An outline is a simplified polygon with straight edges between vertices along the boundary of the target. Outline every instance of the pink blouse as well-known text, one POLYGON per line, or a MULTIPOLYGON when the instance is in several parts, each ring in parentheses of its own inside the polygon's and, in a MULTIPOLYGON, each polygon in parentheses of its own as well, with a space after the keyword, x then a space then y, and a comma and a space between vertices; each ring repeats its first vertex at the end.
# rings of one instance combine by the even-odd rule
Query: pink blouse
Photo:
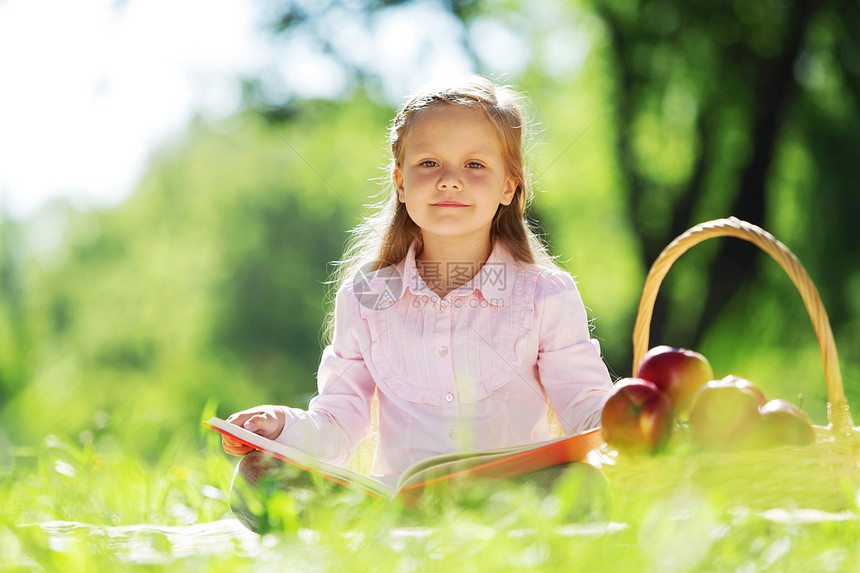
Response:
MULTIPOLYGON (((417 241, 398 265, 360 275, 340 289, 336 297, 333 343, 324 349, 318 372, 318 396, 312 399, 307 411, 283 406, 287 421, 278 441, 335 464, 346 465, 369 430, 371 397, 378 388, 379 432, 372 473, 379 475, 395 474, 425 457, 457 451, 505 447, 550 439, 546 414, 548 400, 567 435, 598 426, 602 405, 613 389, 596 340, 590 338, 586 312, 572 277, 565 272, 517 262, 498 243, 483 268, 472 280, 440 299, 421 279, 415 263, 417 241)), ((465 263, 462 272, 474 275, 465 263)))

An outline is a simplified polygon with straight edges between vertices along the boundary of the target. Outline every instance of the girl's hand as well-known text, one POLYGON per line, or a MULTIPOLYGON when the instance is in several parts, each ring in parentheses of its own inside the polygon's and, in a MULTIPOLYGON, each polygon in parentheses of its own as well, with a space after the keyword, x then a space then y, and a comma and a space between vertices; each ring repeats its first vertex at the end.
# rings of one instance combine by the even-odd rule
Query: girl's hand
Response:
MULTIPOLYGON (((282 432, 285 424, 285 416, 282 410, 274 406, 259 406, 232 414, 226 421, 235 424, 264 437, 268 439, 274 439, 282 432)), ((226 453, 234 455, 243 455, 255 449, 230 437, 222 435, 222 445, 226 453)))

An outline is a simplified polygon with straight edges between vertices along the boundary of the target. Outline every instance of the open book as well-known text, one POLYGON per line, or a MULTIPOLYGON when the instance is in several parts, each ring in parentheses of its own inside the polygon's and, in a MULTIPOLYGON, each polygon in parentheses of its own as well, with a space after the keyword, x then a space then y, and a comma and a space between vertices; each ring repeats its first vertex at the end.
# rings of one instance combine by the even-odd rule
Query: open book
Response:
POLYGON ((214 416, 203 424, 222 434, 232 436, 247 445, 277 458, 340 484, 363 492, 371 496, 391 499, 410 494, 418 494, 426 485, 467 475, 488 478, 513 479, 538 470, 574 461, 585 461, 589 453, 600 448, 605 443, 598 427, 580 434, 537 443, 491 450, 447 454, 428 458, 411 465, 399 476, 373 477, 318 460, 300 451, 268 439, 214 416))

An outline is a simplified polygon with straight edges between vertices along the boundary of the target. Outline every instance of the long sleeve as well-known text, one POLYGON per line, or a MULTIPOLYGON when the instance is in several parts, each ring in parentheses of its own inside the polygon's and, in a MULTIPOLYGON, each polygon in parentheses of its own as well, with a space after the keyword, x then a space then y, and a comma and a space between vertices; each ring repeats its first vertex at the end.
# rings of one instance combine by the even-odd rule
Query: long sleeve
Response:
POLYGON ((540 324, 540 340, 537 364, 541 383, 566 434, 577 433, 599 425, 601 408, 613 389, 608 371, 600 355, 599 343, 590 337, 587 314, 576 285, 569 274, 553 272, 541 278, 535 298, 540 324))
POLYGON ((365 363, 364 356, 372 341, 365 322, 360 315, 357 300, 353 293, 351 285, 347 284, 338 291, 336 299, 333 343, 324 349, 317 375, 318 395, 312 399, 307 411, 296 408, 284 407, 286 422, 284 429, 276 441, 303 451, 321 460, 340 465, 348 463, 360 442, 367 434, 370 423, 370 406, 375 388, 375 383, 365 363))

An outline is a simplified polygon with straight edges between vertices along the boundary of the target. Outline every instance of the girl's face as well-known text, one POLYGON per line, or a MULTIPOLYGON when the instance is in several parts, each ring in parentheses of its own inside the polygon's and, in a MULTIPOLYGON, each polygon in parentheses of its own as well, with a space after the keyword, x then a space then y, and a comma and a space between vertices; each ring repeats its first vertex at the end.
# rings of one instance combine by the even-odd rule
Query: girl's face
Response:
POLYGON ((487 240, 493 218, 499 206, 511 204, 517 183, 506 175, 500 142, 490 122, 481 110, 444 106, 426 111, 416 122, 406 136, 402 164, 392 172, 399 199, 405 205, 411 218, 421 229, 424 240, 445 239, 448 243, 452 239, 466 241, 487 240))

